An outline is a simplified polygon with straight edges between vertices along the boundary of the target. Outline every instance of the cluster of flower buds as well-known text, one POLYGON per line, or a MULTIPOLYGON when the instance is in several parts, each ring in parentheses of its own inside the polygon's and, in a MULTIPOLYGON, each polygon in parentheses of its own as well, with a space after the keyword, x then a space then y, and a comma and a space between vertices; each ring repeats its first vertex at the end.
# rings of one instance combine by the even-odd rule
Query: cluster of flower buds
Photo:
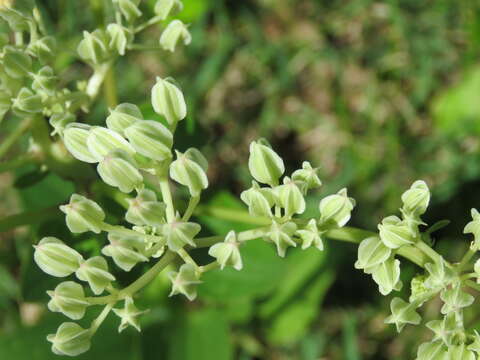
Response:
POLYGON ((312 245, 323 251, 322 234, 331 229, 343 227, 348 221, 356 202, 347 195, 347 189, 342 189, 336 194, 329 195, 321 200, 319 206, 320 216, 318 220, 311 219, 306 223, 292 218, 296 215, 304 213, 306 207, 305 196, 309 190, 321 187, 321 182, 318 176, 318 169, 312 167, 309 162, 304 162, 301 169, 294 171, 290 177, 284 176, 281 184, 279 179, 284 175, 285 169, 283 161, 264 139, 250 143, 250 154, 248 164, 251 175, 256 180, 252 182, 252 187, 241 194, 241 200, 248 206, 249 212, 252 216, 258 216, 267 219, 271 224, 264 236, 266 240, 273 242, 276 246, 279 256, 284 257, 289 246, 295 247, 299 242, 304 250, 312 245), (262 187, 259 183, 266 185, 262 187))

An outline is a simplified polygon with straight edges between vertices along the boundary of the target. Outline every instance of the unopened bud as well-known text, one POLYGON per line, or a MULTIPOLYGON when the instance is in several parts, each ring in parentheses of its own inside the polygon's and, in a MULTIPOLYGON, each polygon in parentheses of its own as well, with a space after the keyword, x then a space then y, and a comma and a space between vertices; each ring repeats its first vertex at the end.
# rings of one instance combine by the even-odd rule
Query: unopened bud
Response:
POLYGON ((265 140, 261 140, 256 142, 255 141, 250 144, 250 154, 248 164, 249 169, 251 174, 256 181, 273 186, 277 185, 280 177, 281 177, 285 170, 283 160, 273 151, 265 140))
POLYGON ((320 221, 324 223, 333 222, 336 226, 341 227, 345 225, 349 220, 351 216, 351 213, 355 205, 355 200, 347 196, 347 189, 342 189, 336 194, 328 196, 321 200, 319 205, 320 215, 320 221))
POLYGON ((53 312, 60 312, 71 319, 76 320, 83 318, 87 307, 91 304, 86 300, 83 288, 81 285, 72 281, 67 281, 59 284, 54 291, 47 291, 47 293, 51 298, 48 304, 49 310, 53 312))
POLYGON ((249 209, 249 213, 253 216, 258 216, 271 217, 272 215, 271 209, 275 203, 274 199, 274 195, 271 188, 263 188, 259 186, 257 182, 252 181, 252 187, 249 189, 242 192, 240 196, 241 200, 246 203, 249 209))
POLYGON ((47 336, 47 340, 52 343, 52 351, 57 355, 77 356, 88 351, 91 345, 90 341, 92 334, 89 329, 84 329, 77 324, 72 322, 66 322, 61 324, 57 330, 56 334, 51 334, 47 336))
POLYGON ((162 79, 157 76, 156 83, 151 90, 151 99, 154 110, 157 114, 164 116, 168 123, 172 125, 186 117, 187 111, 185 100, 182 91, 168 79, 162 79))
POLYGON ((34 259, 37 265, 46 273, 52 276, 59 277, 65 277, 70 275, 76 271, 83 260, 82 256, 75 250, 68 246, 60 240, 54 237, 45 237, 35 246, 34 259))
POLYGON ((179 220, 174 221, 174 222, 163 225, 162 229, 162 233, 166 240, 169 249, 175 252, 181 249, 187 244, 194 247, 196 246, 193 240, 195 236, 199 233, 201 229, 201 225, 191 222, 182 222, 179 220))
POLYGON ((107 61, 110 55, 109 48, 109 40, 107 34, 102 30, 98 29, 91 33, 84 31, 83 34, 83 40, 81 40, 78 46, 77 51, 80 57, 85 61, 87 61, 93 64, 99 64, 107 61))
POLYGON ((124 130, 138 121, 143 120, 143 116, 140 110, 136 105, 128 103, 123 103, 118 105, 114 110, 110 109, 110 115, 107 117, 106 122, 108 128, 117 132, 122 135, 124 135, 124 130))
POLYGON ((176 19, 176 20, 171 21, 163 32, 160 38, 160 44, 162 48, 168 51, 174 52, 176 47, 179 42, 183 41, 184 45, 190 44, 192 38, 190 33, 186 25, 180 20, 176 19))
POLYGON ((169 277, 172 283, 172 289, 169 297, 177 294, 182 294, 192 301, 196 298, 197 292, 197 285, 201 284, 200 278, 200 274, 195 267, 191 264, 183 264, 180 268, 178 272, 170 272, 169 277))
POLYGON ((158 161, 162 161, 171 157, 171 149, 173 142, 173 136, 169 129, 160 123, 152 120, 136 121, 134 124, 125 129, 124 133, 136 151, 141 154, 147 157, 158 161))
POLYGON ((92 154, 88 148, 87 143, 88 135, 89 137, 90 126, 85 124, 77 123, 70 123, 65 129, 63 133, 64 141, 65 146, 70 153, 77 159, 89 163, 94 163, 98 162, 97 157, 92 154))
POLYGON ((200 151, 194 148, 190 148, 183 154, 176 150, 177 159, 170 164, 170 177, 177 182, 188 187, 191 195, 194 196, 198 196, 202 190, 208 188, 208 179, 206 173, 208 164, 206 160, 200 152, 200 151))
POLYGON ((87 145, 90 152, 96 157, 97 161, 100 161, 111 152, 116 149, 120 149, 124 151, 128 154, 132 156, 135 154, 135 150, 129 142, 124 139, 121 135, 114 131, 103 127, 96 126, 91 128, 87 140, 87 145))
POLYGON ((154 192, 147 189, 142 189, 138 194, 136 198, 129 200, 129 207, 125 217, 127 221, 133 224, 138 225, 160 226, 165 223, 165 204, 158 201, 154 192))
POLYGON ((273 222, 268 233, 267 232, 267 237, 275 244, 277 248, 277 252, 280 257, 285 257, 286 249, 290 246, 296 247, 296 244, 292 237, 295 233, 297 229, 296 223, 289 222, 282 224, 275 222, 273 222))
POLYGON ((117 149, 112 151, 101 160, 97 167, 97 171, 104 182, 112 186, 117 187, 124 193, 130 193, 136 188, 140 187, 143 181, 143 177, 137 168, 133 158, 127 153, 121 149, 117 149))
POLYGON ((179 12, 183 9, 183 5, 181 1, 179 0, 157 0, 157 1, 154 8, 155 13, 163 20, 165 20, 168 16, 172 14, 172 13, 179 12))
POLYGON ((105 214, 102 209, 97 203, 78 194, 72 194, 69 204, 60 206, 60 210, 66 214, 66 223, 70 231, 74 233, 82 233, 87 231, 91 231, 95 233, 100 233, 105 218, 105 214))
POLYGON ((88 282, 89 285, 95 295, 100 295, 111 282, 115 280, 114 276, 108 272, 108 266, 107 262, 102 256, 96 256, 89 259, 82 263, 77 271, 76 270, 76 275, 79 280, 88 282))
POLYGON ((234 231, 230 231, 223 242, 215 244, 209 249, 209 255, 215 258, 220 265, 220 268, 223 270, 225 266, 229 265, 237 270, 241 270, 243 266, 241 255, 239 250, 240 244, 234 231))

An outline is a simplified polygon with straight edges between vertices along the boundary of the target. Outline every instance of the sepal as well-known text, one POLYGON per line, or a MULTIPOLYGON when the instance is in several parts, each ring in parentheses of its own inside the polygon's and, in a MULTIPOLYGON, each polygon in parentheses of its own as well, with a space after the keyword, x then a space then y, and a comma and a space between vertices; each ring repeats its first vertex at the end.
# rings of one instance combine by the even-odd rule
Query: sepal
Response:
POLYGON ((220 243, 214 244, 209 250, 208 254, 216 259, 219 264, 221 269, 223 270, 225 266, 229 265, 238 270, 242 270, 243 264, 239 248, 241 244, 238 240, 235 232, 232 229, 227 235, 224 241, 220 243))
POLYGON ((306 249, 314 245, 318 250, 323 251, 324 249, 324 245, 321 236, 324 232, 319 231, 316 221, 313 219, 311 219, 306 226, 302 229, 296 231, 296 233, 302 241, 302 249, 306 249))
POLYGON ((391 302, 390 306, 392 315, 388 317, 385 321, 385 323, 390 324, 395 324, 398 332, 401 332, 406 324, 418 325, 421 321, 421 317, 415 310, 415 306, 406 302, 400 298, 396 297, 391 302))
POLYGON ((274 221, 271 226, 266 236, 276 245, 278 255, 281 257, 285 257, 286 249, 290 246, 296 247, 296 243, 293 239, 293 235, 296 233, 297 227, 295 223, 291 222, 280 224, 274 221))
POLYGON ((138 318, 139 316, 148 312, 148 310, 141 311, 136 307, 132 298, 130 297, 126 297, 124 303, 124 309, 113 309, 113 311, 121 320, 121 322, 118 329, 119 333, 129 326, 134 327, 139 333, 141 330, 138 318))
POLYGON ((201 274, 197 270, 194 265, 190 264, 183 264, 180 268, 178 272, 172 272, 168 275, 172 283, 172 289, 169 296, 173 296, 179 294, 186 296, 188 300, 192 301, 196 298, 197 292, 197 285, 201 284, 200 277, 201 274))
POLYGON ((79 280, 88 282, 91 289, 95 295, 99 295, 110 285, 112 281, 115 281, 115 277, 108 271, 108 266, 107 262, 103 257, 99 256, 95 256, 87 260, 81 264, 79 268, 76 272, 76 276, 79 280))
POLYGON ((169 249, 175 252, 179 250, 188 244, 193 247, 197 246, 194 241, 195 236, 199 233, 201 229, 201 225, 191 222, 183 222, 177 219, 174 222, 166 224, 162 226, 162 233, 166 240, 167 245, 169 249))

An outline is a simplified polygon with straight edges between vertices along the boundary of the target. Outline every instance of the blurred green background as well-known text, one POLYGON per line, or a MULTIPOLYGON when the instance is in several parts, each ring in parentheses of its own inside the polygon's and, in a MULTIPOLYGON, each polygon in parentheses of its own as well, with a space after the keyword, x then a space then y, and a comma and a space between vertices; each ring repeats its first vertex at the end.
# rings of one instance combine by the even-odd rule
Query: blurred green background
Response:
MULTIPOLYGON (((196 215, 206 235, 249 228, 249 224, 219 220, 212 213, 243 207, 237 196, 251 181, 246 167, 249 142, 265 136, 286 161, 287 173, 299 167, 304 159, 321 168, 322 189, 308 199, 310 215, 315 216, 320 198, 345 186, 358 203, 350 224, 374 230, 378 221, 399 209, 401 193, 416 179, 424 179, 434 192, 427 222, 448 218, 453 222, 437 235, 435 247, 455 261, 469 242, 460 232, 468 221, 470 208, 480 206, 480 63, 480 3, 476 1, 424 0, 184 0, 185 8, 179 17, 190 24, 194 42, 171 55, 164 52, 131 52, 116 65, 115 77, 118 101, 140 104, 147 118, 154 115, 149 102, 149 91, 157 76, 173 76, 183 88, 189 107, 188 119, 180 124, 176 140, 178 149, 198 146, 210 161, 209 177, 211 184, 196 215)), ((399 337, 392 326, 382 324, 388 314, 390 297, 383 298, 370 278, 354 268, 356 246, 329 241, 325 252, 292 250, 284 260, 277 257, 271 245, 257 241, 244 247, 245 269, 241 273, 230 269, 208 273, 199 289, 199 297, 192 304, 180 297, 168 298, 169 282, 164 274, 148 286, 137 301, 140 308, 152 309, 142 320, 142 334, 129 330, 117 335, 117 320, 112 316, 94 338, 92 350, 78 359, 152 360, 345 359, 412 359, 421 340, 430 336, 427 330, 407 327, 399 337)), ((111 200, 109 189, 96 180, 79 189, 75 182, 29 166, 0 176, 0 359, 31 360, 55 359, 45 338, 64 318, 46 311, 47 291, 58 282, 42 273, 32 262, 32 243, 49 234, 66 240, 84 254, 96 255, 105 239, 101 236, 69 234, 57 207, 75 191, 85 192, 108 210, 111 222, 122 222, 122 208, 111 200), (11 221, 31 225, 10 228, 11 221)), ((38 1, 50 32, 58 38, 64 51, 55 64, 58 69, 70 68, 62 74, 67 82, 88 77, 90 70, 78 60, 75 50, 84 29, 89 31, 111 20, 109 0, 57 1, 38 1)), ((82 116, 82 122, 104 124, 108 105, 101 98, 91 113, 82 116)), ((130 273, 114 273, 122 284, 128 284, 145 270, 139 265, 130 273)), ((143 35, 143 42, 155 44, 162 29, 156 27, 143 35)), ((403 261, 402 276, 406 285, 417 269, 403 261)), ((12 118, 2 122, 2 137, 19 119, 12 118)), ((427 319, 439 310, 435 302, 426 308, 427 319)), ((480 326, 477 314, 469 314, 468 323, 480 326)), ((151 13, 154 1, 147 0, 141 9, 151 13)), ((203 251, 194 253, 201 263, 209 260, 203 251)), ((181 188, 175 190, 180 202, 187 199, 181 188)), ((9 156, 15 157, 26 144, 20 144, 9 156)), ((400 295, 408 297, 408 285, 400 295)))

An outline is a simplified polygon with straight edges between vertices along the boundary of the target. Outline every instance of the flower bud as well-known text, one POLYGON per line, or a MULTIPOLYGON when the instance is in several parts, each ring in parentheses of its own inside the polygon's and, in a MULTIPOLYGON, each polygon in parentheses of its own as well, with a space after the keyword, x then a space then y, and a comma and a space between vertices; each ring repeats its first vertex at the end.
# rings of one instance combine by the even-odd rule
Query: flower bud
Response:
POLYGON ((241 255, 239 249, 240 244, 234 231, 230 231, 223 242, 215 244, 210 248, 208 254, 216 259, 219 264, 222 271, 226 265, 230 265, 237 270, 241 270, 243 266, 241 255))
POLYGON ((37 265, 46 273, 55 277, 65 277, 70 275, 76 271, 83 260, 82 256, 76 251, 65 244, 60 240, 54 237, 45 237, 35 246, 34 259, 37 265))
POLYGON ((47 340, 52 343, 52 350, 56 355, 77 356, 88 351, 91 345, 90 341, 92 334, 89 329, 84 329, 77 324, 72 322, 66 322, 61 324, 56 333, 57 334, 51 334, 47 336, 47 340))
POLYGON ((380 293, 385 296, 395 290, 399 291, 402 287, 402 283, 400 280, 400 261, 391 257, 383 262, 372 267, 368 267, 364 269, 365 272, 372 275, 373 280, 378 284, 380 293))
MULTIPOLYGON (((452 359, 471 360, 475 360, 478 358, 477 357, 474 352, 471 351, 467 349, 467 345, 465 344, 460 344, 458 345, 451 345, 448 349, 448 358, 454 360, 452 359)), ((438 357, 435 359, 439 359, 438 357)))
POLYGON ((321 200, 319 207, 320 213, 320 221, 324 223, 331 222, 335 224, 339 227, 343 227, 349 220, 351 216, 351 213, 355 205, 355 199, 348 197, 346 188, 343 188, 336 194, 328 196, 321 200))
POLYGON ((391 216, 384 219, 378 227, 380 237, 384 245, 392 249, 396 249, 402 246, 412 244, 415 242, 415 238, 413 237, 409 228, 407 225, 400 221, 400 219, 395 216, 391 216))
POLYGON ((153 191, 146 189, 142 189, 138 194, 136 198, 128 200, 129 204, 128 210, 125 216, 126 220, 132 224, 139 225, 160 226, 165 223, 165 211, 166 207, 164 203, 157 201, 157 197, 153 191))
POLYGON ((41 68, 37 73, 32 75, 33 79, 32 88, 34 90, 38 93, 43 93, 48 96, 52 96, 54 94, 56 82, 56 78, 51 67, 47 66, 41 68))
POLYGON ((168 123, 171 125, 185 118, 187 113, 186 103, 182 91, 168 79, 162 79, 157 76, 156 82, 151 91, 151 99, 154 110, 157 114, 164 116, 168 123))
POLYGON ((195 267, 191 264, 183 264, 180 268, 178 272, 172 272, 168 275, 172 283, 172 288, 171 293, 168 295, 171 296, 178 294, 182 294, 192 301, 196 298, 197 292, 197 285, 201 283, 200 278, 200 274, 195 267))
POLYGON ((117 149, 112 151, 100 161, 97 167, 98 172, 103 181, 109 185, 119 188, 123 193, 130 193, 136 188, 138 188, 142 185, 143 177, 137 168, 133 158, 127 153, 121 149, 117 149))
POLYGON ((158 161, 162 161, 172 157, 171 148, 173 144, 173 136, 169 129, 160 123, 152 120, 145 120, 141 121, 138 121, 124 130, 125 135, 137 152, 147 157, 158 161))
POLYGON ((120 149, 124 151, 131 156, 135 155, 135 150, 130 143, 124 139, 121 135, 114 131, 103 127, 92 127, 90 130, 89 135, 87 139, 87 146, 91 154, 95 156, 98 162, 100 161, 111 152, 116 149, 120 149))
POLYGON ((36 40, 29 44, 28 49, 29 53, 30 53, 36 57, 43 63, 49 62, 52 58, 55 53, 56 49, 56 41, 54 37, 50 36, 46 36, 36 40))
POLYGON ((4 48, 3 63, 3 67, 6 73, 13 78, 17 78, 16 79, 24 77, 31 71, 32 65, 32 61, 30 57, 24 52, 18 49, 11 46, 7 46, 4 48))
POLYGON ((162 233, 166 240, 169 249, 175 252, 181 249, 187 244, 193 247, 197 246, 193 240, 195 236, 199 233, 201 229, 201 225, 191 222, 182 222, 179 220, 175 220, 174 222, 163 225, 162 229, 162 233))
POLYGON ((106 122, 108 128, 119 133, 119 134, 124 135, 124 130, 138 121, 143 120, 143 116, 140 110, 136 105, 128 103, 123 103, 118 105, 114 110, 110 109, 110 115, 107 117, 106 122))
POLYGON ((49 310, 53 312, 60 312, 71 319, 76 320, 82 319, 89 304, 85 297, 83 287, 79 284, 72 281, 67 281, 59 284, 54 291, 47 291, 47 293, 51 298, 48 304, 49 310))
POLYGON ((452 283, 456 275, 454 270, 447 265, 444 259, 440 256, 439 260, 433 263, 429 263, 425 264, 425 268, 428 272, 428 276, 424 283, 425 287, 431 290, 438 291, 443 288, 445 288, 452 283))
POLYGON ((274 190, 276 194, 279 201, 280 206, 285 209, 285 215, 289 217, 295 214, 300 214, 304 212, 306 207, 305 200, 302 193, 296 183, 288 177, 284 177, 284 184, 275 188, 274 190))
POLYGON ((155 14, 161 19, 164 20, 170 15, 175 12, 179 12, 183 10, 183 5, 181 1, 179 0, 157 0, 154 9, 155 14))
POLYGON ((23 87, 19 92, 16 98, 13 99, 12 104, 12 108, 21 115, 27 114, 38 113, 42 111, 43 109, 42 101, 40 96, 33 93, 30 89, 23 87))
POLYGON ((358 259, 355 263, 355 268, 360 269, 371 268, 380 264, 386 261, 391 255, 392 251, 389 247, 385 246, 381 240, 378 237, 375 236, 364 239, 360 244, 358 250, 358 259))
POLYGON ((396 297, 391 302, 390 306, 392 315, 388 317, 385 321, 385 323, 390 324, 395 324, 398 332, 401 332, 406 324, 418 325, 421 321, 421 317, 415 310, 415 305, 406 302, 400 298, 396 297))
POLYGON ((284 173, 285 169, 283 161, 268 145, 265 141, 261 140, 257 142, 253 141, 250 145, 250 154, 248 164, 249 170, 254 179, 259 182, 273 186, 277 185, 282 174, 284 173))
POLYGON ((208 164, 206 160, 200 152, 200 151, 194 148, 190 148, 183 154, 176 150, 177 159, 170 164, 170 177, 177 182, 189 188, 189 191, 192 196, 198 196, 202 190, 208 188, 208 179, 206 173, 208 164))
POLYGON ((113 312, 122 320, 117 331, 121 332, 130 325, 134 327, 137 331, 141 332, 140 325, 138 319, 139 316, 149 311, 148 310, 140 311, 135 305, 131 297, 126 297, 124 307, 123 309, 113 309, 113 312))
MULTIPOLYGON (((50 117, 49 122, 50 124, 53 128, 54 129, 51 134, 53 136, 57 134, 62 135, 64 134, 64 131, 67 125, 72 123, 76 120, 75 116, 71 113, 67 112, 63 112, 61 113, 55 113, 50 117)), ((84 143, 86 148, 86 136, 88 136, 88 129, 85 137, 85 141, 84 143)))
MULTIPOLYGON (((442 341, 436 341, 434 342, 430 342, 421 344, 418 349, 417 354, 416 360, 447 360, 451 359, 448 354, 448 350, 442 341)), ((456 358, 451 358, 454 359, 456 358)))
POLYGON ((165 50, 169 51, 174 52, 177 45, 180 41, 183 41, 184 45, 190 44, 192 38, 190 33, 186 25, 180 20, 176 19, 176 20, 171 21, 163 32, 160 38, 160 46, 165 50))
POLYGON ((129 272, 138 262, 144 262, 148 261, 148 258, 136 251, 133 244, 128 244, 127 241, 123 241, 117 237, 113 236, 112 237, 110 233, 108 237, 110 244, 106 246, 102 249, 102 254, 111 257, 117 266, 123 270, 129 272))
POLYGON ((473 304, 475 298, 471 294, 462 291, 462 287, 459 283, 441 291, 440 297, 444 304, 441 309, 441 313, 445 315, 446 314, 453 313, 463 308, 468 307, 473 304))
POLYGON ((115 0, 117 3, 120 10, 122 14, 127 20, 128 22, 132 22, 133 21, 142 15, 142 13, 139 9, 138 6, 140 2, 140 0, 115 0))
POLYGON ((117 51, 120 56, 125 55, 125 51, 128 44, 133 38, 132 33, 126 28, 118 24, 109 24, 107 27, 107 31, 110 37, 109 46, 117 51))
POLYGON ((273 222, 268 233, 267 232, 267 237, 273 242, 274 242, 277 248, 277 252, 280 257, 285 257, 286 249, 290 246, 296 247, 296 244, 292 237, 295 233, 297 229, 296 223, 289 222, 282 224, 275 222, 273 222))
POLYGON ((401 198, 403 203, 403 208, 406 213, 413 214, 417 216, 424 214, 429 204, 430 198, 430 193, 429 189, 427 185, 424 181, 418 180, 411 185, 410 189, 403 193, 401 198))
POLYGON ((102 209, 97 203, 78 194, 72 194, 69 204, 60 206, 61 211, 66 214, 66 222, 67 226, 72 233, 82 233, 87 231, 91 231, 95 233, 100 233, 105 218, 105 214, 102 209))
POLYGON ((76 270, 76 275, 79 280, 88 282, 89 285, 95 295, 100 295, 111 282, 115 280, 114 276, 108 272, 108 266, 107 262, 102 256, 96 256, 89 259, 82 263, 77 271, 76 270))
POLYGON ((324 245, 321 236, 323 232, 319 231, 315 220, 311 219, 306 226, 302 229, 296 231, 297 235, 299 236, 302 241, 302 249, 306 249, 313 245, 319 250, 322 251, 324 250, 324 245))
POLYGON ((475 209, 471 209, 471 213, 472 219, 465 227, 463 231, 464 235, 470 233, 474 235, 474 246, 478 249, 480 249, 480 213, 475 209))
POLYGON ((271 188, 261 188, 256 181, 252 181, 252 187, 249 189, 242 192, 240 196, 241 200, 246 203, 249 208, 249 213, 253 216, 271 217, 272 215, 271 209, 275 204, 273 192, 271 188))
POLYGON ((110 55, 109 46, 109 40, 107 34, 102 30, 98 29, 91 33, 84 31, 83 34, 83 40, 81 40, 77 48, 77 51, 80 57, 85 61, 87 61, 93 64, 99 64, 107 61, 110 55))
POLYGON ((307 161, 302 162, 302 169, 299 169, 293 172, 292 176, 292 180, 296 182, 305 183, 305 190, 313 189, 320 187, 322 183, 318 176, 318 168, 312 168, 311 164, 307 161))
POLYGON ((97 157, 92 154, 88 148, 87 143, 88 135, 89 137, 90 126, 84 124, 78 123, 70 123, 65 129, 63 133, 63 138, 65 146, 70 153, 77 159, 84 162, 90 163, 94 163, 98 162, 97 157))

